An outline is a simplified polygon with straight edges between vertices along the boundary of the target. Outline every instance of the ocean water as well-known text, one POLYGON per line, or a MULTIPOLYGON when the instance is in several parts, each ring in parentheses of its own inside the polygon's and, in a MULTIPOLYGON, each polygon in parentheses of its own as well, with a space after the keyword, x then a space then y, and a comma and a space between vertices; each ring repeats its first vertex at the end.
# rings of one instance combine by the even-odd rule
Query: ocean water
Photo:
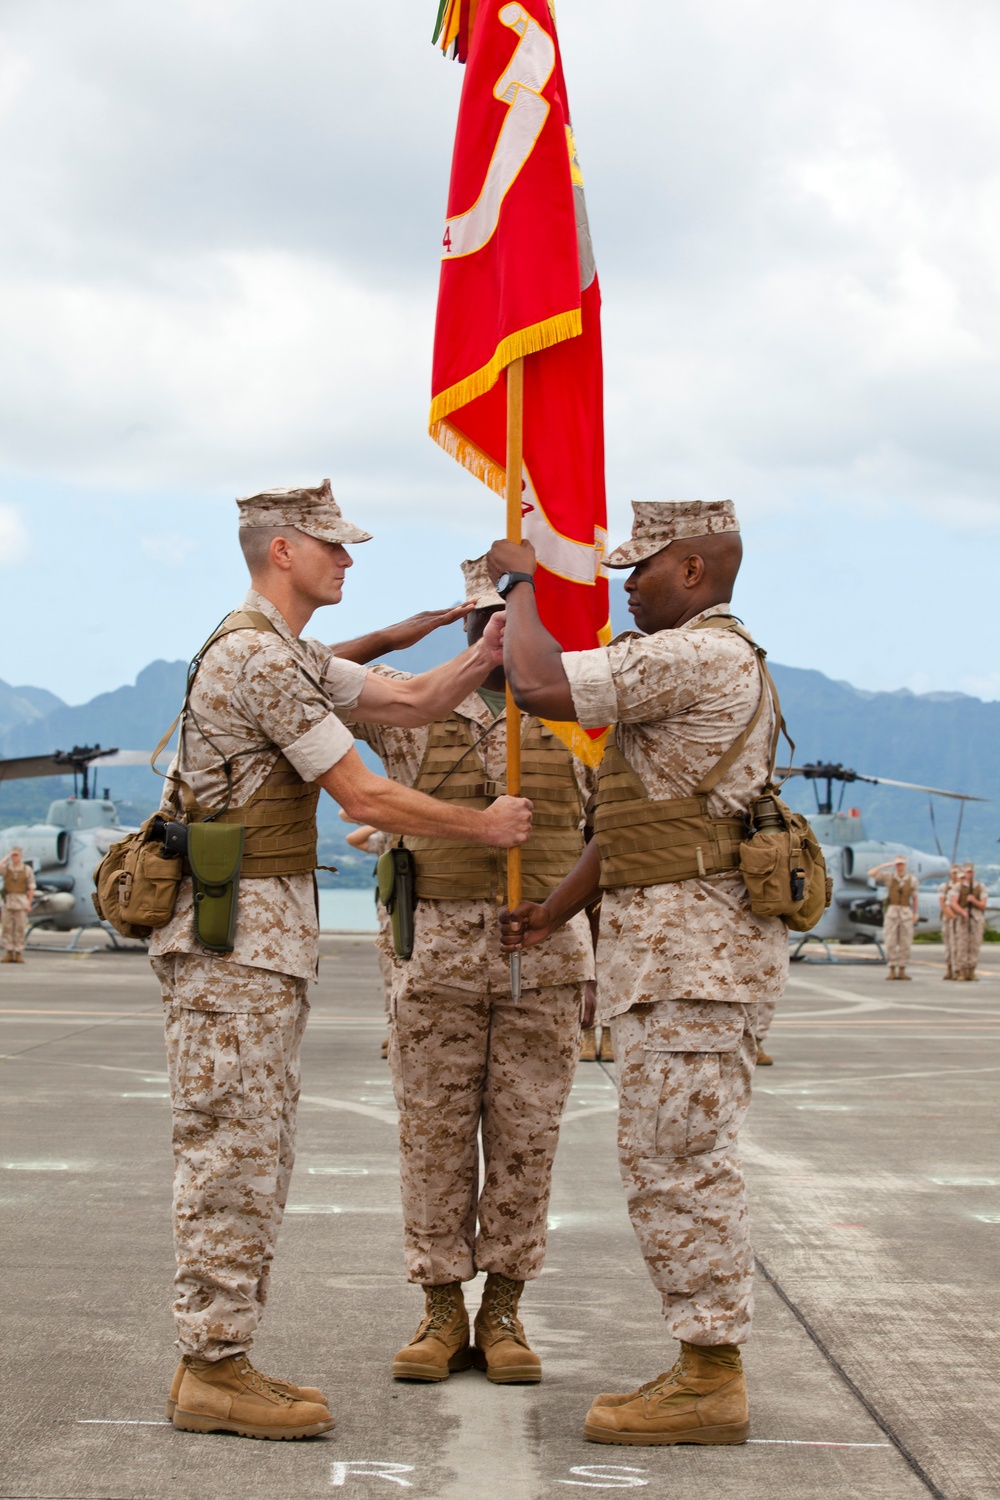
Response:
POLYGON ((324 931, 376 931, 378 926, 373 886, 359 889, 345 888, 328 888, 319 890, 320 929, 324 931))

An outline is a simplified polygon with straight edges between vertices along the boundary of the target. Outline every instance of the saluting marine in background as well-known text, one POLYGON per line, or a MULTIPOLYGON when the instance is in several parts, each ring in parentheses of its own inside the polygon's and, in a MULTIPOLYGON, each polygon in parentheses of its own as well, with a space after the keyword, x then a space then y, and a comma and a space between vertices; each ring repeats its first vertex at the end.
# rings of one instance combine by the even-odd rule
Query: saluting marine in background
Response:
POLYGON ((335 797, 352 819, 417 833, 508 846, 526 839, 531 813, 522 799, 502 798, 483 811, 435 802, 372 773, 360 760, 344 716, 413 725, 436 719, 473 690, 499 660, 500 622, 478 644, 443 666, 406 682, 388 681, 300 634, 316 607, 339 602, 350 557, 343 544, 368 540, 368 534, 344 520, 326 481, 319 487, 269 491, 240 500, 240 541, 251 575, 251 591, 204 648, 186 698, 177 753, 162 806, 173 819, 240 822, 246 830, 234 947, 223 956, 202 946, 194 933, 192 880, 181 881, 174 917, 154 933, 149 954, 162 987, 173 1119, 176 1322, 182 1359, 171 1386, 168 1411, 176 1427, 274 1439, 319 1434, 334 1425, 322 1392, 263 1376, 247 1358, 267 1297, 270 1270, 294 1161, 300 1049, 318 957, 315 808, 322 788, 335 797))
MULTIPOLYGON (((438 1381, 474 1362, 496 1383, 535 1382, 541 1377, 541 1359, 530 1347, 517 1311, 524 1282, 540 1275, 544 1258, 551 1177, 560 1121, 578 1058, 583 990, 594 974, 591 932, 583 914, 565 927, 555 942, 525 956, 520 1004, 513 1004, 508 963, 498 950, 496 918, 506 886, 506 859, 481 845, 454 846, 432 837, 406 837, 416 867, 413 953, 394 964, 390 1060, 399 1112, 405 1262, 409 1279, 425 1289, 425 1315, 411 1341, 395 1355, 392 1368, 397 1379, 438 1381), (462 1285, 483 1270, 488 1275, 472 1347, 462 1285), (485 1176, 480 1186, 478 1136, 481 1129, 485 1176)), ((485 808, 502 790, 506 769, 505 678, 500 666, 448 715, 422 730, 361 724, 354 731, 379 754, 390 777, 430 795, 440 806, 485 808)), ((584 809, 594 787, 594 776, 547 727, 530 717, 522 725, 522 792, 533 801, 533 832, 522 853, 525 890, 542 895, 574 865, 584 843, 584 809)), ((474 644, 503 605, 480 559, 463 563, 467 600, 476 604, 465 625, 474 644)), ((374 669, 385 682, 406 680, 386 667, 374 669)))
MULTIPOLYGON (((516 701, 528 712, 616 730, 600 769, 593 838, 571 875, 539 905, 529 901, 501 917, 505 948, 542 942, 603 891, 598 960, 598 1020, 611 1021, 619 1082, 619 1159, 631 1220, 681 1355, 673 1367, 633 1393, 595 1397, 583 1431, 593 1441, 634 1444, 743 1442, 750 1428, 739 1347, 751 1332, 753 1270, 746 1195, 736 1139, 749 1103, 756 1052, 757 1006, 779 997, 787 980, 788 935, 781 919, 754 915, 738 864, 748 813, 773 769, 774 711, 755 646, 728 609, 742 553, 735 512, 728 502, 636 503, 632 539, 604 560, 609 567, 633 567, 626 588, 637 627, 601 649, 564 653, 539 620, 530 577, 511 586, 507 598, 505 665, 516 701)), ((532 547, 498 541, 488 555, 492 577, 525 577, 535 569, 532 547)))
POLYGON ((910 961, 913 933, 918 912, 919 883, 915 875, 907 872, 907 859, 900 853, 895 858, 871 869, 868 876, 876 883, 888 887, 883 922, 883 939, 888 967, 887 980, 910 980, 911 976, 905 971, 910 961))
POLYGON ((23 859, 23 851, 19 845, 13 845, 6 857, 1 860, 3 907, 0 923, 0 938, 5 952, 1 963, 23 963, 29 915, 34 900, 36 885, 34 870, 23 859))

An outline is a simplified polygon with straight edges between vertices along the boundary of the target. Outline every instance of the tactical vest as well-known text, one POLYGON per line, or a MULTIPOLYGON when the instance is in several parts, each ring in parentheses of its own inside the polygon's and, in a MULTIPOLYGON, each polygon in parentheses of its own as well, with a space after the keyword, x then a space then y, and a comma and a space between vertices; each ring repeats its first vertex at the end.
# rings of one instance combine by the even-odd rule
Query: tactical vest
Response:
POLYGON ((619 747, 617 739, 607 748, 600 767, 594 817, 594 834, 600 855, 602 889, 664 884, 735 871, 740 865, 740 846, 750 833, 746 816, 714 817, 708 813, 708 795, 735 763, 757 725, 771 695, 775 705, 775 726, 772 742, 772 771, 781 718, 776 691, 763 660, 763 653, 742 626, 731 616, 715 616, 692 627, 732 630, 750 643, 756 654, 761 676, 761 694, 756 710, 747 726, 687 798, 653 799, 619 747))
MULTIPOLYGON (((526 718, 522 735, 521 794, 533 802, 532 835, 522 847, 522 886, 524 898, 541 902, 574 866, 583 848, 582 811, 571 754, 553 732, 535 718, 526 718)), ((506 886, 506 850, 429 837, 406 836, 404 842, 414 855, 416 869, 415 892, 418 899, 436 900, 461 899, 502 901, 506 886)), ((440 801, 456 801, 471 809, 484 810, 505 791, 505 782, 488 779, 468 722, 453 714, 430 727, 426 749, 414 787, 440 801)))
POLYGON ((909 907, 912 900, 913 890, 912 877, 908 875, 901 880, 894 873, 890 878, 888 889, 887 906, 902 906, 909 907))
MULTIPOLYGON (((240 873, 243 878, 260 878, 312 873, 317 866, 317 837, 316 812, 321 788, 305 782, 280 752, 274 765, 258 790, 240 807, 229 807, 215 814, 198 804, 186 783, 180 782, 180 795, 189 821, 211 818, 214 822, 243 824, 246 831, 240 873)), ((254 629, 281 635, 269 618, 258 611, 240 610, 233 612, 212 635, 195 659, 194 671, 190 674, 185 701, 186 709, 196 671, 207 650, 216 640, 239 629, 254 629)), ((153 761, 161 753, 181 716, 177 717, 155 751, 153 761)))
POLYGON ((29 889, 27 867, 23 866, 16 870, 8 866, 5 870, 3 884, 3 893, 5 897, 13 895, 26 895, 29 889))
MULTIPOLYGON (((271 771, 263 783, 245 804, 218 814, 213 822, 244 824, 245 840, 240 872, 242 878, 257 878, 312 873, 317 866, 317 836, 316 813, 320 792, 319 786, 305 783, 283 755, 279 755, 271 771)), ((209 811, 192 802, 185 802, 189 816, 195 818, 207 816, 209 811)))

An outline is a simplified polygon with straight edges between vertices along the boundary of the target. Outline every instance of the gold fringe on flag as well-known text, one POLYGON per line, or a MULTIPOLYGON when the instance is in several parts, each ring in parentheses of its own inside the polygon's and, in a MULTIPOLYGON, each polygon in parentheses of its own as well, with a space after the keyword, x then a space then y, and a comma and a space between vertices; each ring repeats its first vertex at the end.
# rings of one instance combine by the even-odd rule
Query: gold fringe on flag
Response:
POLYGON ((513 333, 501 341, 489 363, 433 398, 431 406, 429 425, 432 436, 436 424, 456 410, 485 394, 493 387, 503 369, 515 359, 534 353, 564 340, 582 335, 582 316, 580 308, 575 308, 513 333))

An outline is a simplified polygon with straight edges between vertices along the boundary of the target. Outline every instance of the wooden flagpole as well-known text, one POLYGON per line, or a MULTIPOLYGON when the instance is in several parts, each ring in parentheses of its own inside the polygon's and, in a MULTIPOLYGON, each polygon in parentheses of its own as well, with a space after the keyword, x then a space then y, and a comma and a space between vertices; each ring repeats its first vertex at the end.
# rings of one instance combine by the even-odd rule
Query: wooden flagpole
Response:
MULTIPOLYGON (((517 358, 508 365, 506 371, 507 408, 506 475, 506 539, 520 544, 522 538, 523 388, 523 358, 517 358)), ((521 716, 508 683, 506 689, 506 788, 508 795, 519 796, 521 785, 521 716)), ((522 873, 521 850, 519 846, 507 850, 507 905, 512 911, 522 900, 522 873)), ((521 952, 510 952, 510 967, 512 1000, 519 1004, 521 987, 521 952)))

